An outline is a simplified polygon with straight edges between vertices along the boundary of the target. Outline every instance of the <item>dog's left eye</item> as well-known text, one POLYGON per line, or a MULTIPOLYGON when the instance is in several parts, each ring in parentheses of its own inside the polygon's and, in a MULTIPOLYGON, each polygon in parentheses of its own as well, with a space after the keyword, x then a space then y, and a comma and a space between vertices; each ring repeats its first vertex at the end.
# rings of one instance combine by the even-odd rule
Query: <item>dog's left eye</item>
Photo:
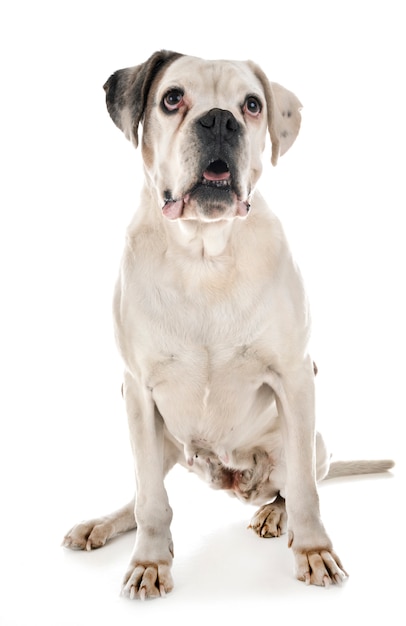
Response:
POLYGON ((261 103, 260 102, 257 98, 253 96, 250 96, 246 98, 243 108, 243 112, 249 114, 254 117, 258 116, 261 111, 262 107, 261 103))
POLYGON ((172 89, 167 92, 163 98, 162 103, 164 109, 168 112, 173 112, 177 110, 182 106, 183 102, 183 98, 184 94, 182 90, 178 89, 172 89))

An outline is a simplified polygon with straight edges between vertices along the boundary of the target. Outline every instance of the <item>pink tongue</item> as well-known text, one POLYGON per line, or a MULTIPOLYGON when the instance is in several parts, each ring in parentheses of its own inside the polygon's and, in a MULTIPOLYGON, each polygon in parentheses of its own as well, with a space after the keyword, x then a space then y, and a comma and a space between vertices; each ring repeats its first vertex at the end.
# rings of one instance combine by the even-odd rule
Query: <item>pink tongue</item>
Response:
POLYGON ((215 181, 228 180, 230 177, 230 172, 228 171, 220 173, 216 173, 212 171, 206 170, 203 174, 203 178, 207 179, 205 180, 215 181))
POLYGON ((162 210, 164 216, 171 220, 178 219, 182 215, 184 203, 183 200, 179 200, 175 201, 170 201, 166 202, 162 210))

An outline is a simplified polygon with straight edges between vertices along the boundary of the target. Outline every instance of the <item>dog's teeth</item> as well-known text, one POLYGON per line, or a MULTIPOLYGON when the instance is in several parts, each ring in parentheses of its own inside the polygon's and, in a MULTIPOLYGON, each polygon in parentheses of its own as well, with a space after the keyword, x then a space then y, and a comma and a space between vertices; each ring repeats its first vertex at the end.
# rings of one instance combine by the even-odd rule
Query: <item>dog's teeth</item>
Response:
POLYGON ((228 187, 230 186, 228 180, 208 180, 204 178, 203 177, 202 184, 204 185, 218 187, 228 187))

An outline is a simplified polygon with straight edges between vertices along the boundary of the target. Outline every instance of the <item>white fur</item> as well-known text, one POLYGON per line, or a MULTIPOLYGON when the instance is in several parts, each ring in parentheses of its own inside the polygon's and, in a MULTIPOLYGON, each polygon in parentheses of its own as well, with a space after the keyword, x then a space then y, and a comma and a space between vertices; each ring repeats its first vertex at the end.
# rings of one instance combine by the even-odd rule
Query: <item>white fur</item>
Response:
POLYGON ((298 98, 279 85, 272 87, 257 66, 250 63, 212 62, 182 56, 169 65, 152 88, 153 93, 144 124, 143 150, 145 156, 146 180, 139 207, 129 228, 114 303, 116 338, 125 365, 124 392, 138 488, 134 515, 133 502, 115 514, 74 527, 64 542, 70 547, 98 547, 114 534, 138 526, 136 541, 123 589, 132 597, 155 597, 172 589, 171 568, 173 551, 170 527, 172 515, 164 485, 164 475, 177 461, 218 488, 224 488, 243 500, 263 505, 251 524, 261 536, 283 533, 287 517, 289 542, 295 557, 296 576, 301 580, 321 585, 341 581, 345 574, 320 518, 316 481, 326 477, 330 460, 320 435, 315 436, 314 367, 308 351, 310 316, 300 273, 292 258, 281 224, 255 189, 267 127, 272 136, 274 161, 294 143, 300 123, 298 98), (197 155, 191 153, 190 144, 198 117, 216 107, 230 111, 243 128, 242 154, 235 155, 242 189, 249 190, 251 207, 248 217, 203 219, 197 206, 183 219, 169 220, 162 216, 163 189, 171 188, 180 198, 196 175, 197 155), (167 89, 180 84, 185 92, 186 111, 167 116, 158 105, 167 89), (253 92, 262 98, 263 110, 254 120, 240 111, 245 97, 253 92))

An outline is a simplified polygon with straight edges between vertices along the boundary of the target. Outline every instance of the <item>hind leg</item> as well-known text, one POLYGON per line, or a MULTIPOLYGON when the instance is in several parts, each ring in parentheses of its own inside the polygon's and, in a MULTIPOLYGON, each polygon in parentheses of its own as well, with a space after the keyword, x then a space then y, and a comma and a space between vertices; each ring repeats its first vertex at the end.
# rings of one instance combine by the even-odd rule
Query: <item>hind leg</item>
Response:
POLYGON ((283 499, 279 494, 276 499, 271 503, 263 505, 254 515, 248 528, 252 528, 257 535, 264 538, 273 537, 278 537, 286 532, 287 522, 287 517, 284 497, 283 499))
POLYGON ((62 545, 67 548, 75 550, 88 550, 95 549, 104 546, 108 540, 122 533, 135 529, 137 526, 134 513, 134 499, 127 505, 108 515, 82 522, 74 526, 65 536, 62 545))
MULTIPOLYGON (((279 494, 275 500, 262 506, 254 515, 249 526, 258 536, 267 538, 280 536, 286 532, 287 526, 287 516, 285 502, 284 498, 279 494)), ((330 461, 330 456, 320 432, 316 432, 316 437, 315 441, 316 447, 316 473, 317 481, 323 480, 328 472, 330 461)))

